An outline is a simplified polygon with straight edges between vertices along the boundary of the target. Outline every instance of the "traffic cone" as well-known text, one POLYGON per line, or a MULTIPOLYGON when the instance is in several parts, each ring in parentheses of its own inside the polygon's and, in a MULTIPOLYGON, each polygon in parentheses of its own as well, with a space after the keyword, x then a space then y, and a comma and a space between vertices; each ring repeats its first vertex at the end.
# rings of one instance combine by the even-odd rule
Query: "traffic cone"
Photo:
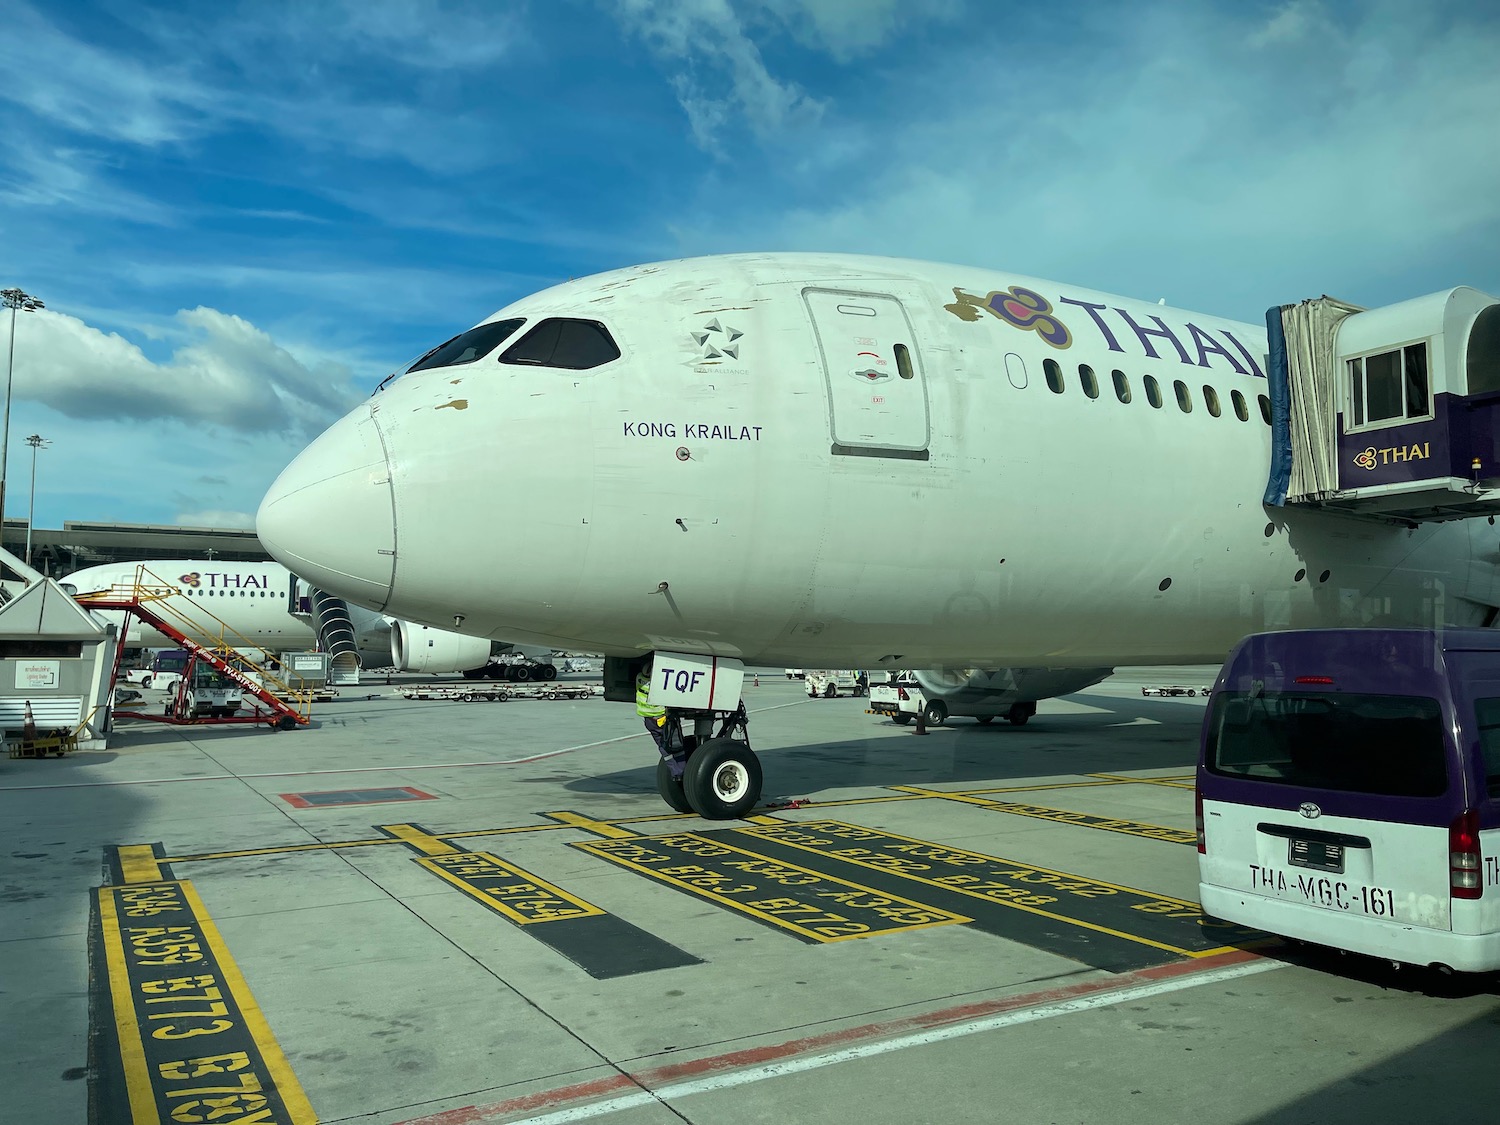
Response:
POLYGON ((37 737, 37 730, 30 702, 28 699, 25 703, 23 721, 23 740, 34 741, 37 737))
POLYGON ((925 717, 925 707, 920 707, 917 712, 914 733, 916 735, 926 736, 929 733, 926 728, 925 717))

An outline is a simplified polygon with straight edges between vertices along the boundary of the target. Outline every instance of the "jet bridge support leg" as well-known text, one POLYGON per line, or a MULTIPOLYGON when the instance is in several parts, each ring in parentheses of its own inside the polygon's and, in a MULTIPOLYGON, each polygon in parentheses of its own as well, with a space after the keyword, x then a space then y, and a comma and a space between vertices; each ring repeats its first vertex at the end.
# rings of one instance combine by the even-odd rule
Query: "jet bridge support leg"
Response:
POLYGON ((742 701, 734 711, 694 711, 669 708, 666 714, 665 734, 656 773, 658 791, 666 803, 678 812, 694 812, 707 819, 735 819, 749 812, 760 798, 763 774, 759 761, 748 741, 748 718, 742 701), (692 734, 684 735, 684 723, 691 723, 692 734))

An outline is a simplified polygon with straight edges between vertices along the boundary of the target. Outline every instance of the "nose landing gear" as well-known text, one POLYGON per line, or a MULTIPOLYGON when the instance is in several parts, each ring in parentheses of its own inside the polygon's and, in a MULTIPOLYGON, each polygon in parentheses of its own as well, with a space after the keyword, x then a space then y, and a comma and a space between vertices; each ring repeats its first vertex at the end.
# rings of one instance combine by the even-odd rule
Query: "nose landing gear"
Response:
POLYGON ((669 708, 666 715, 666 734, 656 773, 658 791, 668 806, 679 812, 694 812, 708 820, 735 819, 748 813, 760 798, 763 774, 759 761, 748 742, 748 718, 742 701, 734 711, 689 711, 669 708), (684 720, 691 720, 693 733, 684 735, 684 720))

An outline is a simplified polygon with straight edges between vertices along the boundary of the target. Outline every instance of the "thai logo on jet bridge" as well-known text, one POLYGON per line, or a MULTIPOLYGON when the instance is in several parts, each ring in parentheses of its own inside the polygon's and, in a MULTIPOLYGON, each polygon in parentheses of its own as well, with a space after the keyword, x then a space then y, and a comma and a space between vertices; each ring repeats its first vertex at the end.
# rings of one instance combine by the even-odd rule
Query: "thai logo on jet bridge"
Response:
MULTIPOLYGON (((1127 309, 1060 296, 1056 304, 1073 306, 1086 312, 1110 352, 1125 353, 1127 349, 1120 341, 1127 334, 1103 314, 1110 313, 1134 336, 1143 355, 1154 360, 1162 360, 1157 341, 1175 351, 1180 364, 1208 368, 1214 356, 1240 374, 1264 378, 1264 374, 1249 350, 1227 329, 1218 326, 1214 331, 1234 348, 1233 353, 1212 333, 1190 322, 1181 325, 1176 333, 1159 315, 1144 318, 1155 325, 1140 323, 1127 309), (1192 352, 1177 333, 1185 330, 1192 352)), ((942 307, 965 322, 978 322, 982 311, 1015 328, 1032 331, 1054 348, 1067 349, 1075 337, 1055 313, 1053 304, 1036 291, 1013 284, 1008 290, 994 290, 981 297, 954 287, 955 301, 942 307)))
POLYGON ((654 655, 649 700, 652 705, 693 710, 734 710, 740 702, 744 675, 743 663, 736 659, 658 651, 654 655))
POLYGON ((1425 460, 1430 458, 1430 443, 1414 443, 1408 446, 1399 446, 1382 448, 1368 447, 1353 457, 1354 465, 1373 472, 1378 466, 1409 461, 1425 460))

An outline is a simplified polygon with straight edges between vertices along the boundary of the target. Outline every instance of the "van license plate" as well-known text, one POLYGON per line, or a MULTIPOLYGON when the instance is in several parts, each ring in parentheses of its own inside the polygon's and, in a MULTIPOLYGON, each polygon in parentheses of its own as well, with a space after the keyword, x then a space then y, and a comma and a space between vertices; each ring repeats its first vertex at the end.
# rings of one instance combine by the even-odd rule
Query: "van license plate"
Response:
POLYGON ((1344 872, 1344 850, 1342 845, 1315 840, 1292 838, 1289 842, 1288 864, 1306 868, 1337 873, 1344 872))

